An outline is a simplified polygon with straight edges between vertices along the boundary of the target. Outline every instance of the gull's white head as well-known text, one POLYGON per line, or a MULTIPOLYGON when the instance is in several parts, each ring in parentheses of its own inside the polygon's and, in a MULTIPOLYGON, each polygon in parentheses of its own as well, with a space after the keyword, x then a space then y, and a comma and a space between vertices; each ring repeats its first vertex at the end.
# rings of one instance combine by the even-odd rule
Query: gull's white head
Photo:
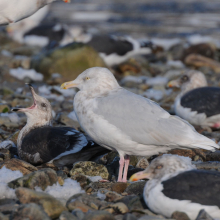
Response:
POLYGON ((89 92, 89 93, 100 94, 116 89, 120 87, 117 81, 112 73, 106 68, 97 67, 93 67, 86 70, 78 76, 75 80, 68 82, 62 84, 61 87, 63 89, 67 89, 73 87, 77 87, 79 90, 89 92))
POLYGON ((178 79, 170 81, 168 84, 168 87, 173 88, 171 87, 176 87, 181 88, 181 94, 183 94, 193 89, 201 87, 204 87, 208 85, 205 76, 202 72, 194 70, 189 70, 191 71, 186 72, 179 77, 178 79))
POLYGON ((47 125, 50 125, 52 120, 52 108, 50 103, 47 99, 36 94, 31 84, 28 84, 30 88, 33 98, 33 102, 34 102, 32 106, 27 108, 13 108, 12 111, 24 112, 27 116, 27 124, 31 126, 36 127, 47 125))
POLYGON ((143 171, 137 173, 133 175, 130 179, 132 181, 136 181, 140 179, 156 179, 160 180, 164 178, 164 177, 168 178, 177 175, 178 173, 194 169, 196 169, 196 167, 191 163, 191 159, 190 158, 181 156, 168 154, 165 154, 153 160, 149 166, 143 171))

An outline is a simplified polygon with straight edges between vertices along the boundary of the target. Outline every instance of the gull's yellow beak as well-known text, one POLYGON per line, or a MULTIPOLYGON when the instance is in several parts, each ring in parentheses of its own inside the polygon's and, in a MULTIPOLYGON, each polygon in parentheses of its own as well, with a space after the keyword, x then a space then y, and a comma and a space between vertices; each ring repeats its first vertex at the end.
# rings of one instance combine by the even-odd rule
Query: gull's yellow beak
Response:
POLYGON ((74 81, 68 81, 70 82, 66 82, 62 84, 60 88, 63 89, 68 89, 72 87, 77 87, 77 85, 78 84, 74 83, 74 81))
POLYGON ((142 172, 139 172, 135 174, 134 174, 130 177, 130 181, 136 181, 142 179, 150 179, 151 175, 151 173, 145 173, 144 171, 140 171, 142 172))
POLYGON ((179 88, 180 87, 179 84, 178 80, 173 80, 169 82, 168 81, 167 87, 171 88, 175 87, 179 88))
POLYGON ((62 0, 66 3, 70 3, 72 1, 70 0, 62 0))

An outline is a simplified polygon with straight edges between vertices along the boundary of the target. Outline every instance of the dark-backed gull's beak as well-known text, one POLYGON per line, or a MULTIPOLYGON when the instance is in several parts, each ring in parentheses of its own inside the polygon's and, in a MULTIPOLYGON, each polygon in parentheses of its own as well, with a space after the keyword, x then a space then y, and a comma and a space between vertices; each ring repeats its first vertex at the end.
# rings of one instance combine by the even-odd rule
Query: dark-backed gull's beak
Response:
POLYGON ((142 179, 150 179, 151 177, 151 173, 146 173, 143 171, 133 174, 130 178, 130 181, 136 181, 142 179))
POLYGON ((77 87, 78 85, 79 84, 75 83, 75 81, 68 81, 70 82, 66 82, 62 84, 60 88, 63 89, 67 89, 73 87, 77 87))
POLYGON ((32 85, 28 83, 25 84, 28 85, 30 88, 32 95, 34 103, 32 104, 33 105, 27 108, 13 108, 10 110, 15 112, 16 111, 22 111, 23 112, 28 110, 35 109, 37 107, 36 98, 37 94, 36 94, 32 85))
POLYGON ((70 0, 62 0, 66 3, 70 3, 72 1, 70 0))
POLYGON ((179 88, 180 87, 179 80, 173 80, 169 82, 168 81, 167 87, 169 88, 173 88, 174 87, 179 88))

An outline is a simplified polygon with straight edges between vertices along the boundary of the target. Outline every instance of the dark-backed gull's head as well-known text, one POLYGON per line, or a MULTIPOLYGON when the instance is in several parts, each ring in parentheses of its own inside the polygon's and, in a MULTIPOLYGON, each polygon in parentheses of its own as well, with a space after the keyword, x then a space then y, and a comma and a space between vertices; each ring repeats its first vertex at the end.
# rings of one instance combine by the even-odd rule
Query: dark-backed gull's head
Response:
POLYGON ((32 94, 33 100, 34 103, 30 107, 26 108, 13 108, 12 111, 24 112, 27 116, 27 122, 37 126, 48 125, 51 123, 52 119, 52 108, 50 103, 47 99, 36 94, 31 84, 28 84, 30 88, 32 94))
POLYGON ((63 89, 67 89, 72 87, 76 87, 80 89, 82 91, 86 91, 90 93, 101 94, 104 92, 112 90, 119 87, 118 83, 113 74, 106 68, 97 67, 93 67, 86 70, 78 76, 75 80, 68 82, 62 84, 61 87, 63 89))
POLYGON ((174 87, 176 87, 181 88, 181 92, 185 92, 184 93, 196 88, 208 86, 207 81, 203 73, 199 71, 193 70, 189 70, 191 71, 186 72, 179 77, 178 79, 170 81, 167 86, 171 88, 174 87))
POLYGON ((158 157, 152 161, 148 167, 143 171, 137 173, 133 175, 130 179, 132 181, 136 181, 140 179, 157 179, 161 180, 165 177, 170 177, 175 175, 181 172, 191 170, 196 168, 193 164, 192 166, 191 160, 190 158, 181 156, 168 154, 161 155, 163 156, 158 157))

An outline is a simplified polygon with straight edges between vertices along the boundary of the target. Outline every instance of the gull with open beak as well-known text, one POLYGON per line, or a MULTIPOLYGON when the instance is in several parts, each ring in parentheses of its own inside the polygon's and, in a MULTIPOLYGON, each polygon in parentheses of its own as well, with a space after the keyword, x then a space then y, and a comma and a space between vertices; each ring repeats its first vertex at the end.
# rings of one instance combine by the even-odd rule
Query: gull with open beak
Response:
MULTIPOLYGON (((7 25, 11 23, 14 23, 30 16, 40 9, 41 8, 48 4, 58 0, 55 0, 10 0, 1 0, 0 3, 0 25, 7 25)), ((62 0, 63 2, 68 3, 71 1, 69 0, 62 0)))
POLYGON ((50 102, 45 98, 40 96, 35 92, 33 87, 29 84, 33 99, 33 106, 26 108, 13 108, 12 111, 20 112, 24 112, 27 117, 27 123, 22 129, 19 134, 17 142, 18 152, 20 158, 32 164, 37 165, 48 162, 53 162, 56 166, 60 166, 69 165, 81 160, 87 160, 91 159, 94 155, 102 153, 102 154, 106 153, 106 149, 101 147, 86 139, 86 138, 82 133, 78 131, 73 128, 67 127, 52 127, 52 110, 50 102))
POLYGON ((175 155, 165 154, 154 159, 146 169, 131 176, 130 181, 136 181, 142 179, 149 179, 145 186, 143 194, 144 199, 147 205, 153 212, 164 215, 166 217, 170 218, 174 212, 178 211, 186 213, 191 220, 196 220, 199 213, 203 208, 211 217, 217 220, 220 220, 220 191, 219 187, 220 177, 220 173, 216 171, 197 170, 195 166, 191 162, 191 158, 175 155))
POLYGON ((129 155, 149 156, 168 151, 175 148, 200 148, 210 150, 214 150, 219 147, 214 141, 196 132, 190 124, 178 117, 171 115, 157 104, 148 99, 130 92, 119 86, 117 81, 112 73, 108 69, 99 67, 94 67, 84 71, 73 81, 62 84, 60 88, 67 89, 73 87, 77 87, 80 91, 75 95, 73 103, 75 112, 80 125, 87 134, 98 144, 111 150, 116 150, 120 154, 118 181, 126 182, 129 163, 129 155), (124 171, 123 178, 121 176, 124 171))

